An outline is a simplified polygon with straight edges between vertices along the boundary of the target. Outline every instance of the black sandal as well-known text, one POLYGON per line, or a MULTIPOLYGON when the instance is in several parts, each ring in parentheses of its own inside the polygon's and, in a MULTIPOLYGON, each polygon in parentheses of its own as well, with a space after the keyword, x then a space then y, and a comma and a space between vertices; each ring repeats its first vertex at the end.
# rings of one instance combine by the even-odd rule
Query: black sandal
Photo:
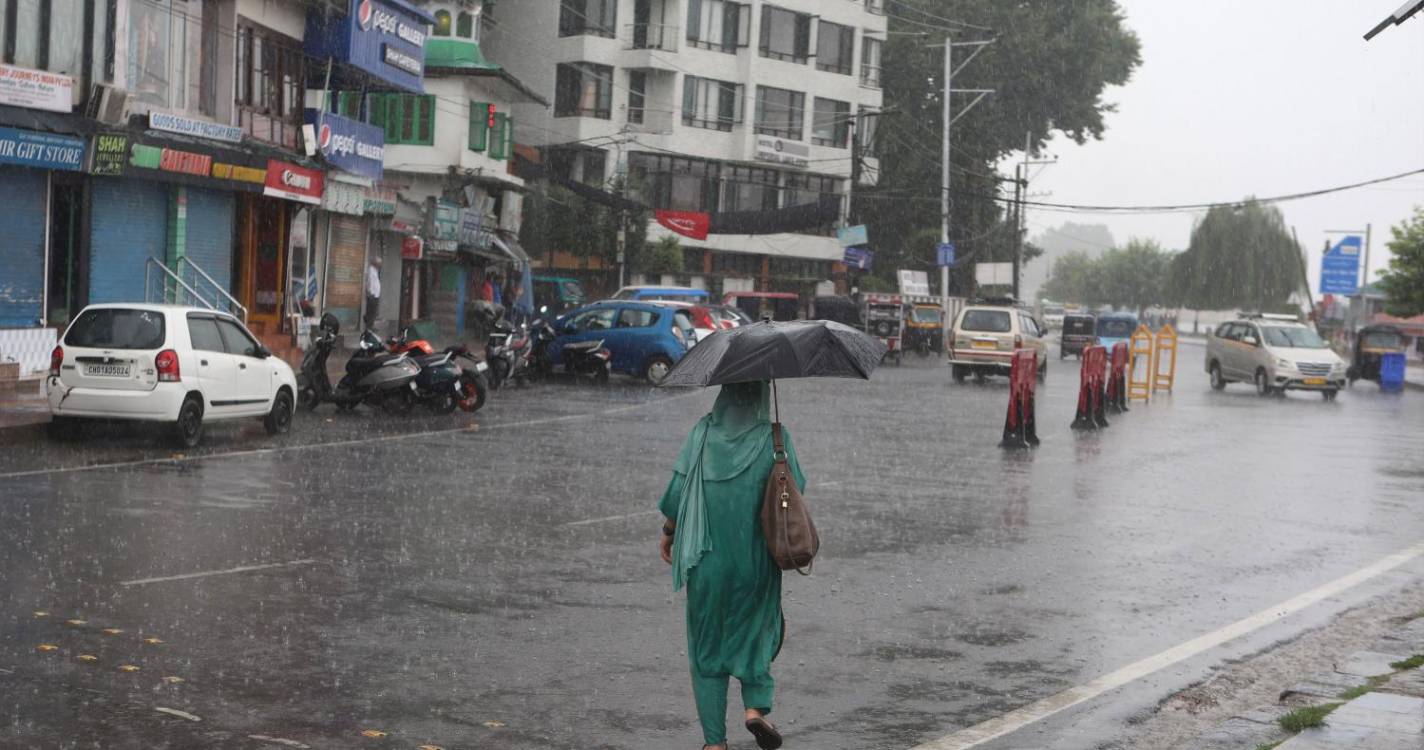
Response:
POLYGON ((783 738, 773 725, 763 718, 759 717, 745 721, 745 728, 755 737, 758 747, 762 750, 776 750, 782 746, 783 738))

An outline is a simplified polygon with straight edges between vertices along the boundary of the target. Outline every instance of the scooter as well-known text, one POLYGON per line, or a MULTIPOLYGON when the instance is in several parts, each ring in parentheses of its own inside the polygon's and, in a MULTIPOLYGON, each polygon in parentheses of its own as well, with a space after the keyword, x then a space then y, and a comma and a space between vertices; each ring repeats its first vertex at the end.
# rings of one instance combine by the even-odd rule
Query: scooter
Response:
MULTIPOLYGON (((561 350, 563 371, 577 379, 586 377, 592 379, 595 384, 603 385, 608 383, 611 370, 611 352, 603 346, 603 339, 564 344, 561 350)), ((558 334, 550 323, 538 318, 531 323, 531 344, 528 359, 528 371, 531 376, 551 376, 557 369, 553 363, 551 350, 558 334)))
POLYGON ((474 412, 483 406, 490 386, 485 376, 489 368, 485 363, 475 359, 464 345, 449 347, 439 353, 424 339, 411 339, 408 327, 398 336, 387 340, 387 348, 394 353, 409 354, 422 369, 416 380, 416 398, 437 414, 448 414, 458 407, 467 412, 474 412), (462 367, 456 358, 467 360, 468 364, 462 367))
POLYGON ((378 337, 368 331, 360 337, 358 349, 347 362, 345 375, 333 387, 327 373, 326 364, 335 346, 339 323, 333 315, 323 315, 317 338, 304 356, 298 381, 298 403, 310 411, 324 401, 333 402, 339 410, 349 410, 362 403, 395 411, 407 411, 415 400, 415 379, 421 368, 406 355, 392 355, 385 352, 378 337))
POLYGON ((490 385, 496 389, 503 383, 513 378, 518 386, 523 384, 528 363, 528 353, 530 346, 530 337, 525 326, 515 326, 504 320, 499 320, 492 323, 486 343, 485 361, 490 364, 490 385))

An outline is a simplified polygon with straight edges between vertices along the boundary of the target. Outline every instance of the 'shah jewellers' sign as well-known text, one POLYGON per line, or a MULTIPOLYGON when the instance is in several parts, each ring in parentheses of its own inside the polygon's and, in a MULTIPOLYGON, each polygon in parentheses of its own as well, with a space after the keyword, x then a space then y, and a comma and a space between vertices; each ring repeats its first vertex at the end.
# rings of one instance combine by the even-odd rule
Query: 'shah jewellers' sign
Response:
POLYGON ((316 205, 321 205, 323 190, 323 172, 276 160, 269 160, 266 172, 266 180, 263 191, 264 195, 316 205))
POLYGON ((72 111, 74 79, 70 76, 9 65, 0 65, 0 104, 68 113, 72 111))

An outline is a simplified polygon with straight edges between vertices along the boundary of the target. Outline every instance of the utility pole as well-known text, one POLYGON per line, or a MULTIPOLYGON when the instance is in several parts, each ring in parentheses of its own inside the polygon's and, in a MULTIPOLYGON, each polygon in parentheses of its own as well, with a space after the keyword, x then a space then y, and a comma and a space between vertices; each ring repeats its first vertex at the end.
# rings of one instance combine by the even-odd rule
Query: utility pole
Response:
POLYGON ((1032 146, 1032 132, 1026 132, 1024 154, 1022 162, 1016 166, 1015 180, 1014 221, 1015 234, 1012 273, 1012 295, 1016 300, 1020 298, 1020 282, 1025 229, 1025 202, 1028 197, 1029 167, 1056 163, 1056 157, 1051 160, 1030 160, 1032 146))
MULTIPOLYGON (((953 77, 987 46, 993 43, 994 39, 955 43, 947 34, 944 44, 942 111, 943 125, 942 139, 941 222, 941 243, 946 244, 950 242, 951 219, 951 135, 953 122, 967 113, 987 95, 993 93, 993 89, 953 89, 953 77), (953 93, 972 93, 977 96, 956 115, 952 107, 952 97, 953 93), (975 48, 968 57, 956 67, 953 60, 953 50, 955 46, 975 48)), ((941 266, 941 285, 942 307, 947 315, 949 311, 949 270, 947 266, 941 266)))

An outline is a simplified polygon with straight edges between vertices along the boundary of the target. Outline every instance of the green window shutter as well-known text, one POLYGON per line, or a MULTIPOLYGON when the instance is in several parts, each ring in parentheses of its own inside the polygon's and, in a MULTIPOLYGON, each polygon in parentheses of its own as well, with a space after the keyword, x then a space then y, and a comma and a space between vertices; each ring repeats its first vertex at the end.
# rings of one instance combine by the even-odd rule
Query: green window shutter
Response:
POLYGON ((489 132, 487 113, 489 104, 480 102, 470 102, 468 145, 469 149, 478 152, 487 149, 489 132))
POLYGON ((416 124, 415 143, 422 145, 433 145, 434 107, 435 100, 433 95, 413 97, 412 104, 418 107, 415 119, 416 124))
POLYGON ((376 93, 367 95, 367 103, 368 123, 385 131, 386 116, 384 96, 376 93))
POLYGON ((512 160, 514 156, 513 148, 515 144, 514 129, 514 120, 511 116, 506 118, 504 133, 504 157, 512 160))
POLYGON ((359 115, 361 98, 360 92, 352 91, 343 91, 338 93, 338 105, 337 112, 342 116, 359 119, 359 115))
POLYGON ((495 115, 495 122, 493 130, 490 137, 490 143, 489 156, 494 159, 502 159, 506 158, 505 147, 506 149, 506 132, 508 120, 507 115, 498 111, 495 115))

